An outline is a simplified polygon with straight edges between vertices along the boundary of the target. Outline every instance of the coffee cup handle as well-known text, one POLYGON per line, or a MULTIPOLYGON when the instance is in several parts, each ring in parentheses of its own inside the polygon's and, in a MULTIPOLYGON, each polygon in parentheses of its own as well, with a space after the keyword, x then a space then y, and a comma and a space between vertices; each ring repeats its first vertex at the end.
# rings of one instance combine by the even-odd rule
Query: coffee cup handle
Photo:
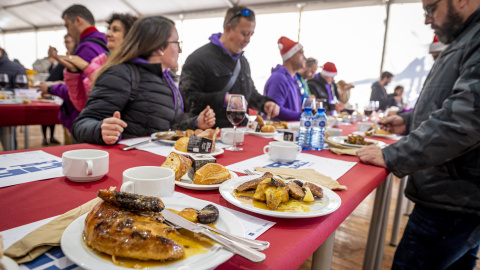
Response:
POLYGON ((126 181, 128 182, 124 182, 121 186, 120 191, 125 192, 135 193, 134 192, 134 182, 130 181, 126 181))
POLYGON ((263 150, 265 154, 269 154, 270 153, 266 150, 269 149, 269 145, 266 145, 263 150))
POLYGON ((90 176, 93 174, 93 162, 91 160, 87 160, 86 163, 87 164, 86 173, 89 177, 90 176))
POLYGON ((298 153, 301 153, 302 151, 302 149, 300 145, 296 146, 298 147, 298 153))

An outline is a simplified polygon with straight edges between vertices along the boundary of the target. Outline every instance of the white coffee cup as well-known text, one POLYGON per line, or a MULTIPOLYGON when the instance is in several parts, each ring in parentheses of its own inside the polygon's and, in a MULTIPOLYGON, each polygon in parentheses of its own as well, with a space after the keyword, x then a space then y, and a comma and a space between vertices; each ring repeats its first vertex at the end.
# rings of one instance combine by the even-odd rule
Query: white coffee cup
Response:
POLYGON ((279 141, 274 141, 265 146, 263 150, 265 154, 269 155, 270 159, 276 162, 285 163, 289 163, 295 161, 297 156, 302 150, 300 146, 296 144, 291 142, 279 141))
POLYGON ((368 122, 360 122, 357 124, 359 132, 364 132, 368 131, 373 124, 374 123, 368 122))
MULTIPOLYGON (((232 128, 222 128, 221 131, 221 139, 222 143, 226 144, 233 145, 234 133, 234 129, 232 128)), ((243 144, 244 138, 244 130, 239 130, 237 129, 235 136, 235 140, 237 144, 237 145, 242 144, 243 144)))
POLYGON ((326 130, 329 134, 329 135, 333 137, 340 136, 341 136, 342 132, 342 129, 334 128, 328 128, 327 126, 326 130))
POLYGON ((138 167, 135 167, 128 169, 123 172, 123 183, 120 190, 141 195, 159 197, 169 197, 173 196, 175 184, 175 174, 172 169, 155 166, 142 166, 138 167))
POLYGON ((89 149, 82 149, 78 150, 73 150, 62 153, 62 170, 64 175, 70 180, 76 182, 88 182, 95 181, 101 179, 104 175, 108 173, 109 169, 109 153, 105 151, 101 150, 89 149))

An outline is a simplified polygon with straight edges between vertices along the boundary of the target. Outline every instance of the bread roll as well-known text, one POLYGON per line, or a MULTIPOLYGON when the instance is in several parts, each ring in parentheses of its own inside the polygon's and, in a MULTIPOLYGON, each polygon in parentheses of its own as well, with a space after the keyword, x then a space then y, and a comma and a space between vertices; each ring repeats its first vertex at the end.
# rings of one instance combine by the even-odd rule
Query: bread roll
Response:
POLYGON ((268 133, 273 133, 275 132, 275 128, 271 125, 264 125, 263 127, 262 125, 261 132, 268 133))
POLYGON ((203 130, 201 129, 196 129, 194 133, 195 136, 197 136, 203 132, 203 130))
POLYGON ((194 175, 193 180, 194 184, 204 185, 208 185, 219 184, 231 178, 230 172, 223 166, 217 163, 209 163, 198 170, 194 175))
POLYGON ((174 147, 177 150, 183 152, 188 152, 188 147, 189 137, 182 137, 175 142, 174 147))
POLYGON ((183 175, 185 175, 192 164, 192 161, 188 158, 178 154, 174 152, 171 152, 167 157, 165 162, 160 166, 162 167, 169 168, 173 170, 175 173, 175 181, 179 181, 183 175))
POLYGON ((259 123, 260 126, 263 126, 264 124, 264 122, 263 118, 259 115, 258 114, 255 120, 255 121, 259 123))
POLYGON ((193 130, 189 129, 188 129, 186 131, 186 137, 194 136, 194 132, 195 133, 193 130))

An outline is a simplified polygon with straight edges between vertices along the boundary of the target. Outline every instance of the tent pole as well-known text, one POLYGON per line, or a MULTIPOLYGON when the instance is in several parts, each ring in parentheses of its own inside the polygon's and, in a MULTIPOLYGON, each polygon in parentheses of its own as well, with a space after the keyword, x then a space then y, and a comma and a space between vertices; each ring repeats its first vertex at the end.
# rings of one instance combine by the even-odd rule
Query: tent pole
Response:
POLYGON ((386 0, 387 6, 386 19, 384 36, 383 47, 381 62, 380 69, 380 76, 383 71, 384 65, 384 60, 386 52, 387 35, 388 31, 389 21, 390 12, 390 8, 391 2, 394 0, 386 0))

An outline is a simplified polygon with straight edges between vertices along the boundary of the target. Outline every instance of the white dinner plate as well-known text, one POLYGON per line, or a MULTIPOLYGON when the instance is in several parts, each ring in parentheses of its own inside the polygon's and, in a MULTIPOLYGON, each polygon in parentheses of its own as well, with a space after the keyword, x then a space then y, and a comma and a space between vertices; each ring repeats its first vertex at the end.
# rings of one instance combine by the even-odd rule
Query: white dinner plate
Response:
MULTIPOLYGON (((71 223, 64 232, 61 238, 61 247, 64 254, 72 261, 82 268, 90 270, 124 270, 128 268, 115 265, 110 261, 100 257, 90 250, 83 241, 83 232, 85 221, 86 213, 71 223)), ((148 269, 156 270, 175 269, 210 269, 215 267, 226 261, 232 257, 233 253, 223 248, 219 244, 215 244, 207 253, 195 255, 169 264, 157 267, 149 267, 148 269)), ((214 204, 219 209, 219 218, 215 226, 216 228, 236 235, 245 236, 245 231, 239 219, 221 206, 214 204)), ((162 198, 166 208, 178 210, 191 207, 197 209, 201 209, 207 205, 213 203, 205 201, 199 200, 171 198, 162 198)))
POLYGON ((0 269, 11 270, 18 270, 20 269, 18 265, 15 261, 10 258, 6 256, 3 256, 1 260, 0 258, 0 269))
MULTIPOLYGON (((173 140, 160 140, 155 142, 159 143, 163 143, 173 145, 177 142, 173 140)), ((158 132, 154 132, 156 133, 151 134, 151 138, 153 139, 157 138, 157 136, 158 132)), ((175 132, 173 131, 172 131, 168 132, 168 136, 169 135, 173 135, 175 132)), ((167 131, 162 131, 159 133, 163 134, 167 133, 167 132, 167 131)))
MULTIPOLYGON (((328 139, 332 141, 351 148, 361 148, 367 146, 365 145, 360 145, 345 143, 345 141, 347 138, 347 136, 335 136, 333 137, 329 137, 328 139)), ((365 141, 374 143, 376 145, 381 148, 383 148, 387 146, 387 144, 383 142, 377 140, 369 139, 365 138, 365 141)))
POLYGON ((397 136, 394 134, 389 134, 391 135, 385 134, 380 134, 374 133, 370 136, 374 137, 378 137, 382 138, 391 139, 395 138, 397 136))
POLYGON ((1 101, 0 99, 0 104, 20 104, 24 103, 22 101, 12 100, 8 100, 2 99, 1 101))
MULTIPOLYGON (((309 206, 311 211, 303 213, 281 212, 273 210, 260 209, 240 201, 233 194, 234 190, 240 185, 248 181, 252 180, 261 176, 262 175, 254 175, 252 176, 246 176, 228 180, 221 185, 219 190, 222 197, 229 202, 243 209, 260 214, 280 218, 306 218, 322 216, 329 214, 337 210, 341 204, 341 198, 334 192, 327 188, 317 184, 316 185, 322 187, 323 191, 323 199, 315 198, 315 203, 309 206)), ((298 181, 305 182, 302 179, 298 181)))
POLYGON ((272 132, 271 133, 263 132, 246 131, 245 132, 246 134, 262 137, 270 137, 275 136, 279 134, 278 131, 272 132))
MULTIPOLYGON (((209 185, 202 185, 194 184, 192 179, 188 176, 188 171, 181 179, 180 181, 175 181, 175 184, 179 186, 187 189, 196 190, 218 190, 222 183, 221 184, 209 185)), ((231 179, 236 178, 239 176, 234 172, 232 171, 229 171, 231 175, 231 179)), ((229 179, 228 179, 224 181, 228 181, 229 179)))
POLYGON ((207 155, 216 156, 224 153, 224 149, 216 147, 214 151, 211 153, 196 153, 186 152, 178 151, 177 149, 173 148, 172 147, 172 151, 178 154, 188 155, 205 154, 207 155))

